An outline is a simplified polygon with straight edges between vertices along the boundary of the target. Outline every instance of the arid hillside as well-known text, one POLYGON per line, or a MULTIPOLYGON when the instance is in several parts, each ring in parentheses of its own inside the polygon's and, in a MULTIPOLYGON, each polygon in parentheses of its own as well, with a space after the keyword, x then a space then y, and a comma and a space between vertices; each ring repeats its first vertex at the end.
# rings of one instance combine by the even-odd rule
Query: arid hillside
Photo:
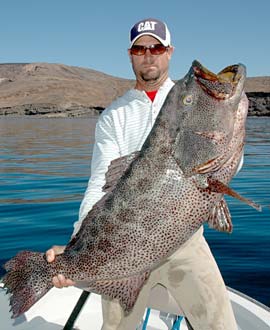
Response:
MULTIPOLYGON (((69 66, 61 64, 35 63, 24 64, 0 64, 0 115, 16 116, 23 115, 34 115, 50 117, 88 116, 98 113, 104 109, 112 100, 121 95, 128 89, 134 86, 134 81, 115 77, 93 70, 84 68, 69 66)), ((270 115, 270 77, 253 77, 246 80, 246 91, 250 100, 250 114, 257 115, 270 115)))
POLYGON ((135 84, 130 80, 122 79, 110 76, 94 70, 57 64, 39 63, 32 63, 30 64, 0 64, 0 114, 11 115, 15 115, 25 114, 32 115, 37 114, 41 115, 66 116, 75 116, 91 114, 96 110, 98 111, 103 109, 114 99, 135 84))

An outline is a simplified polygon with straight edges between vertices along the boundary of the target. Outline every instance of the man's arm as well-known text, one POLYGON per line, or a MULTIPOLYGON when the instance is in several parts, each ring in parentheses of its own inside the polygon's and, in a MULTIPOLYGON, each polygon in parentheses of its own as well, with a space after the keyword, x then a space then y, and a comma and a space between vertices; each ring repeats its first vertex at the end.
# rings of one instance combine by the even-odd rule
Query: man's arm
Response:
MULTIPOLYGON (((243 91, 240 102, 238 106, 238 111, 241 110, 241 107, 245 109, 245 111, 248 111, 249 102, 247 97, 245 93, 243 91)), ((242 155, 235 174, 236 176, 241 169, 243 165, 244 161, 244 149, 242 152, 242 155)))
POLYGON ((83 220, 96 202, 100 200, 104 193, 102 189, 105 184, 105 175, 112 160, 120 157, 120 153, 118 144, 115 137, 115 129, 111 118, 107 115, 99 120, 96 126, 95 137, 95 141, 92 158, 91 165, 91 176, 89 180, 87 188, 85 192, 84 197, 81 203, 79 213, 79 220, 74 223, 74 231, 72 235, 73 236, 77 233, 80 227, 83 220))

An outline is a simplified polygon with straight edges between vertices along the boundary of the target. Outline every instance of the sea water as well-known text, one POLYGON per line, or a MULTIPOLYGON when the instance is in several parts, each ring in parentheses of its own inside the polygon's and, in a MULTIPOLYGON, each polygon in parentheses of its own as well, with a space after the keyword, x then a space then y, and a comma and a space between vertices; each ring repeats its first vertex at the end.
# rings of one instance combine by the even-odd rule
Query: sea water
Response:
MULTIPOLYGON (((0 122, 0 182, 0 265, 23 249, 39 251, 44 251, 53 245, 67 243, 73 230, 73 223, 77 220, 79 207, 90 176, 90 163, 94 139, 94 133, 97 117, 84 119, 72 119, 2 118, 0 122)), ((213 252, 225 281, 228 286, 235 288, 269 306, 270 302, 270 161, 270 118, 248 118, 244 166, 237 176, 231 181, 231 187, 244 196, 255 201, 263 206, 263 211, 259 212, 235 199, 227 198, 233 221, 234 229, 232 234, 219 233, 205 226, 205 235, 213 252)), ((0 275, 4 273, 2 268, 0 275)))

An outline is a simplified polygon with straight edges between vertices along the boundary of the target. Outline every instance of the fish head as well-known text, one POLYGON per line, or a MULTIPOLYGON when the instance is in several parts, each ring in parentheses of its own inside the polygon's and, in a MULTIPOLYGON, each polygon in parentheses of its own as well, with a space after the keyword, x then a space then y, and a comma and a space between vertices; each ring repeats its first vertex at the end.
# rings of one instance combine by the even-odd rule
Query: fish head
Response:
POLYGON ((174 136, 174 157, 187 177, 197 173, 197 169, 206 164, 210 164, 208 168, 211 170, 222 166, 222 162, 226 162, 229 148, 231 156, 233 151, 232 140, 235 139, 235 149, 239 141, 245 137, 242 133, 236 138, 236 123, 239 116, 238 112, 242 111, 238 106, 242 96, 246 72, 245 66, 241 64, 229 66, 217 74, 211 72, 201 65, 198 61, 194 61, 188 73, 183 79, 176 83, 175 90, 173 93, 175 110, 171 123, 174 136))

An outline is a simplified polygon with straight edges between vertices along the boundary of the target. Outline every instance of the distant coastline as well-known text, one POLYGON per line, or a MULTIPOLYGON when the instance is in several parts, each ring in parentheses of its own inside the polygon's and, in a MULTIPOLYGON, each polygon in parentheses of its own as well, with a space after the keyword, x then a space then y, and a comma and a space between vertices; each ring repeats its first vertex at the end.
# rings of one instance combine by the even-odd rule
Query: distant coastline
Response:
POLYGON ((101 114, 101 112, 106 108, 98 106, 93 107, 79 106, 71 106, 67 108, 60 108, 56 105, 50 104, 26 104, 22 105, 16 105, 12 107, 8 107, 0 108, 0 117, 22 117, 55 118, 85 118, 93 116, 97 116, 101 114))
MULTIPOLYGON (((0 64, 0 117, 11 117, 32 116, 49 118, 84 117, 95 116, 100 114, 114 99, 124 94, 126 90, 134 87, 134 80, 125 79, 111 76, 94 70, 58 64, 38 63, 20 63, 14 64, 10 63, 8 64, 0 64)), ((246 80, 245 88, 249 101, 249 116, 265 116, 270 117, 270 77, 251 77, 246 80)))

